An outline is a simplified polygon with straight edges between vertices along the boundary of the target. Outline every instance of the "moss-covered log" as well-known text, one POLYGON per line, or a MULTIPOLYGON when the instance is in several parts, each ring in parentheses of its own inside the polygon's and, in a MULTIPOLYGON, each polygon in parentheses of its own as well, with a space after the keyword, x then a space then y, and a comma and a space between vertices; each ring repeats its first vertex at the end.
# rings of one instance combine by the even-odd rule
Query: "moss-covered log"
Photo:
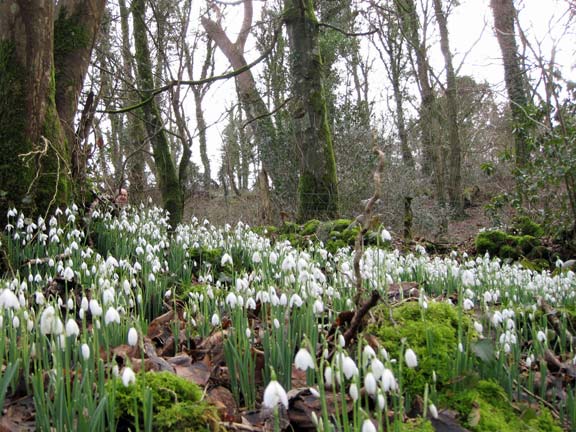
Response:
POLYGON ((318 43, 319 27, 314 11, 312 1, 285 0, 285 20, 289 35, 291 62, 291 72, 293 79, 292 91, 293 103, 292 109, 295 144, 300 164, 298 219, 302 221, 315 218, 322 219, 337 217, 338 209, 338 200, 336 167, 331 132, 327 117, 326 100, 324 90, 322 60, 318 43))

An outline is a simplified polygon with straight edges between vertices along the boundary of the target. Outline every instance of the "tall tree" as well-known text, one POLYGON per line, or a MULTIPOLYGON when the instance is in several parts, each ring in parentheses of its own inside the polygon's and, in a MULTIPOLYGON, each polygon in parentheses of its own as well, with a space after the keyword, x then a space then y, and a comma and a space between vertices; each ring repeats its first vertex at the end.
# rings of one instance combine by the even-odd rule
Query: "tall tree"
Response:
MULTIPOLYGON (((148 138, 151 142, 157 173, 157 180, 162 196, 164 209, 168 211, 170 216, 170 224, 173 228, 181 221, 183 213, 183 196, 174 162, 171 155, 169 143, 156 100, 153 98, 142 107, 148 138)), ((137 80, 143 100, 147 100, 154 85, 154 79, 152 71, 152 62, 148 42, 148 30, 146 24, 146 0, 134 0, 132 4, 134 39, 135 43, 137 80)))
POLYGON ((514 133, 516 164, 520 167, 526 164, 530 154, 525 128, 521 126, 524 116, 524 110, 528 102, 524 84, 524 72, 521 67, 515 35, 515 23, 516 11, 513 0, 491 0, 490 4, 493 13, 495 33, 501 50, 503 61, 505 81, 507 91, 510 104, 514 133))
POLYGON ((434 10, 440 33, 440 43, 441 49, 444 59, 446 74, 446 98, 447 116, 446 120, 449 134, 448 180, 447 186, 450 207, 457 217, 463 216, 463 202, 461 172, 462 154, 459 132, 458 117, 457 84, 456 75, 453 64, 449 41, 447 21, 447 16, 443 9, 441 0, 434 0, 434 10))
POLYGON ((87 67, 94 38, 101 16, 98 12, 104 5, 105 1, 59 1, 57 23, 55 27, 55 1, 14 0, 0 3, 0 175, 3 205, 14 205, 38 212, 47 211, 50 207, 67 201, 71 190, 70 173, 72 163, 66 137, 69 132, 61 127, 72 124, 81 86, 87 67))
POLYGON ((331 132, 328 122, 322 72, 322 60, 318 43, 319 25, 315 15, 312 0, 285 0, 285 17, 289 38, 291 59, 292 89, 293 105, 292 109, 294 133, 300 165, 298 219, 303 220, 314 218, 332 218, 338 214, 338 201, 336 169, 331 132))

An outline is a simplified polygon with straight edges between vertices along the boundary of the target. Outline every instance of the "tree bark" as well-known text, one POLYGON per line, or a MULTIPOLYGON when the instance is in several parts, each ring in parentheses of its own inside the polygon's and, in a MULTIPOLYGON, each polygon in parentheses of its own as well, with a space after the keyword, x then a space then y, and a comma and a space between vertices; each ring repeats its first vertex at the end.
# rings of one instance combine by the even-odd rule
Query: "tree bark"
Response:
POLYGON ((462 155, 458 121, 457 82, 450 49, 446 16, 442 9, 441 0, 434 0, 434 7, 436 18, 440 32, 440 40, 441 50, 444 58, 446 73, 446 87, 447 117, 449 141, 448 189, 449 204, 456 217, 461 217, 464 213, 461 174, 461 163, 462 155))
MULTIPOLYGON (((61 128, 55 101, 55 85, 53 54, 54 18, 54 1, 15 0, 0 2, 0 182, 2 191, 1 206, 15 205, 32 213, 47 212, 52 206, 65 203, 68 198, 68 156, 65 138, 61 128)), ((0 222, 4 221, 6 212, 1 210, 0 222)))
POLYGON ((56 104, 61 124, 69 147, 71 158, 72 179, 77 189, 79 199, 83 200, 86 191, 84 187, 86 182, 86 160, 81 149, 74 125, 74 121, 83 84, 90 62, 91 54, 105 9, 106 0, 60 0, 57 4, 55 13, 56 17, 54 24, 54 58, 56 81, 56 104))
POLYGON ((515 28, 514 21, 516 14, 513 0, 491 0, 490 4, 493 13, 495 33, 501 50, 503 61, 505 81, 507 91, 511 110, 514 134, 514 140, 516 159, 516 164, 519 168, 526 164, 529 158, 529 148, 525 128, 521 126, 524 119, 524 110, 528 102, 528 98, 524 86, 524 72, 521 67, 515 35, 515 28))
MULTIPOLYGON (((183 213, 183 199, 174 162, 170 153, 170 148, 166 133, 163 126, 156 100, 153 99, 142 107, 147 133, 152 146, 154 159, 157 171, 157 180, 162 196, 164 209, 169 212, 169 222, 173 229, 181 221, 183 213)), ((148 31, 145 22, 145 0, 134 0, 132 6, 137 74, 137 80, 143 101, 147 99, 154 84, 151 59, 147 36, 148 31)))
POLYGON ((319 26, 314 12, 312 0, 285 0, 285 18, 290 44, 293 106, 292 111, 294 132, 300 165, 298 216, 298 220, 303 221, 314 218, 323 219, 336 217, 338 213, 338 201, 336 167, 331 132, 328 123, 322 72, 322 61, 318 44, 319 26))

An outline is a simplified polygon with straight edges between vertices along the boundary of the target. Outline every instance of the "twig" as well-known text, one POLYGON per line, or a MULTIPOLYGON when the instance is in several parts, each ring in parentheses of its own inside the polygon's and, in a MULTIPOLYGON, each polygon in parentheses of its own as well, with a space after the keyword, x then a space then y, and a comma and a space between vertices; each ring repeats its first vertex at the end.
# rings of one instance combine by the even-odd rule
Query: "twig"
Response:
POLYGON ((343 336, 347 346, 357 333, 363 318, 370 310, 373 307, 377 304, 380 298, 380 294, 377 290, 373 290, 370 299, 358 310, 357 310, 352 319, 349 329, 345 332, 343 336))

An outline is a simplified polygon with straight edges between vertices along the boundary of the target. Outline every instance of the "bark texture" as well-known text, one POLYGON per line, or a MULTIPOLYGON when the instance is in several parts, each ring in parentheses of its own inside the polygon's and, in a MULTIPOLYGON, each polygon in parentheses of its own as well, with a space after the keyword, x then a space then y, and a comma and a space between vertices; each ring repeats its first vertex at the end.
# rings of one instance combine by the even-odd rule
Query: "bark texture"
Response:
POLYGON ((490 4, 493 12, 495 33, 499 44, 502 55, 506 87, 510 103, 510 108, 512 116, 514 135, 516 162, 517 166, 521 166, 525 165, 529 157, 529 149, 527 139, 527 135, 521 124, 524 118, 524 110, 528 102, 524 84, 524 72, 521 67, 515 35, 515 27, 514 22, 516 14, 516 10, 514 6, 513 0, 491 0, 490 4))
POLYGON ((298 190, 299 200, 297 218, 302 221, 314 218, 336 218, 338 211, 338 198, 336 168, 331 131, 328 124, 326 102, 322 76, 323 70, 318 40, 319 28, 311 0, 285 0, 285 21, 287 26, 290 47, 293 103, 292 110, 294 134, 300 165, 300 174, 298 190))
POLYGON ((0 2, 0 181, 2 192, 0 200, 4 209, 0 211, 2 222, 5 215, 5 206, 14 205, 27 210, 31 213, 47 211, 51 206, 63 203, 68 199, 68 159, 65 139, 61 129, 55 102, 55 85, 53 55, 52 49, 54 5, 52 1, 39 2, 34 0, 12 0, 0 2))
MULTIPOLYGON (((182 220, 183 210, 183 199, 175 166, 170 151, 170 147, 156 101, 153 99, 142 107, 148 137, 152 146, 154 159, 157 171, 157 182, 162 195, 164 209, 168 211, 170 216, 170 224, 173 229, 182 220)), ((147 99, 154 86, 154 80, 152 72, 152 65, 147 36, 148 32, 145 21, 145 0, 133 0, 132 9, 134 21, 134 35, 136 54, 137 81, 143 100, 147 99)))

